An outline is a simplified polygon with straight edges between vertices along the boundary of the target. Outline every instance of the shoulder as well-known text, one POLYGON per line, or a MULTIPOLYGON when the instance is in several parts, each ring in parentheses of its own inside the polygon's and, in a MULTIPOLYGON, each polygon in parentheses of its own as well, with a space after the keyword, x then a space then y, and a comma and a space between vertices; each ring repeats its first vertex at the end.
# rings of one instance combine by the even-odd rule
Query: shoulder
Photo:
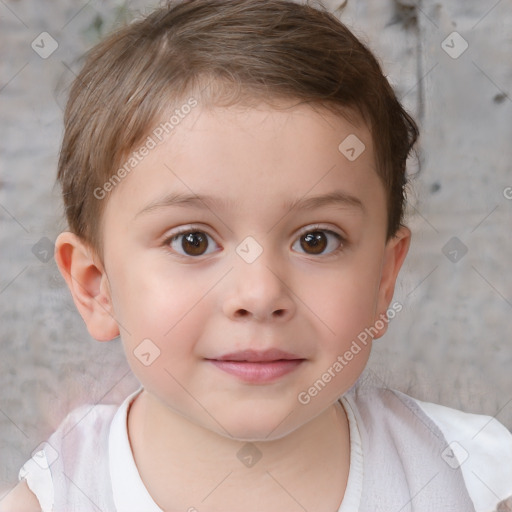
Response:
POLYGON ((78 428, 96 429, 100 429, 109 424, 119 407, 119 405, 109 404, 86 404, 77 407, 67 414, 57 429, 62 431, 65 436, 67 436, 71 430, 78 428))
POLYGON ((385 430, 399 442, 404 432, 416 433, 420 443, 424 441, 427 446, 432 426, 443 436, 432 447, 433 461, 437 460, 453 470, 460 470, 466 486, 477 512, 495 510, 497 503, 512 496, 512 433, 495 418, 487 415, 470 413, 449 407, 419 400, 396 390, 368 385, 354 387, 348 394, 362 422, 363 432, 385 430), (417 428, 422 424, 431 428, 417 428))
POLYGON ((29 488, 26 481, 22 480, 2 499, 0 501, 0 512, 41 512, 41 506, 36 496, 29 488))
POLYGON ((512 433, 500 422, 494 417, 486 415, 471 413, 434 403, 422 401, 412 398, 427 415, 431 417, 444 433, 448 435, 447 439, 449 442, 458 438, 470 447, 485 446, 488 453, 500 456, 501 460, 506 457, 512 459, 512 433))
POLYGON ((458 462, 461 467, 467 463, 476 468, 480 464, 479 471, 475 471, 476 475, 487 469, 499 469, 499 473, 508 479, 510 494, 512 494, 512 433, 501 423, 496 418, 487 415, 470 413, 441 405, 414 399, 423 411, 436 423, 443 433, 458 462))
MULTIPOLYGON (((351 393, 352 397, 359 409, 370 411, 379 421, 386 420, 394 414, 393 405, 399 403, 413 413, 425 414, 439 429, 459 459, 459 465, 463 465, 464 449, 470 455, 477 456, 487 464, 497 461, 505 461, 512 462, 512 433, 500 422, 496 418, 487 415, 471 413, 434 403, 421 401, 400 391, 388 388, 368 387, 362 386, 351 393)), ((510 472, 508 476, 512 482, 512 464, 510 464, 510 472)))
POLYGON ((441 405, 414 399, 420 407, 438 426, 446 439, 447 445, 440 455, 450 467, 460 467, 465 481, 477 510, 493 510, 496 496, 500 501, 512 496, 512 433, 494 417, 486 415, 470 413, 441 405))
POLYGON ((118 408, 116 405, 96 404, 98 405, 82 405, 70 411, 50 437, 36 448, 20 470, 18 476, 20 483, 6 497, 6 502, 1 501, 0 512, 21 512, 48 511, 67 500, 69 492, 75 492, 70 487, 66 476, 76 482, 92 482, 83 466, 95 461, 95 475, 104 481, 107 474, 105 455, 108 445, 108 436, 111 420, 118 408))
POLYGON ((69 412, 49 438, 33 451, 31 460, 35 458, 37 463, 25 468, 36 472, 47 469, 51 466, 65 470, 80 464, 82 458, 89 459, 92 453, 100 454, 104 452, 108 443, 108 438, 111 422, 118 409, 117 405, 98 404, 94 405, 82 405, 69 412), (46 460, 42 465, 39 459, 45 455, 46 460))

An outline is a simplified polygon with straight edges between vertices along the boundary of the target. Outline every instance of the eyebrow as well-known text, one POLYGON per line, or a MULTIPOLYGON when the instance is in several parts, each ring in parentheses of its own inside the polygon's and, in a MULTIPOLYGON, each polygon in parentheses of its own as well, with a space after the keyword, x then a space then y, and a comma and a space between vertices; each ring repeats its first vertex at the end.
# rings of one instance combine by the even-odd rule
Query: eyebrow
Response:
MULTIPOLYGON (((238 202, 208 195, 203 195, 179 193, 171 193, 150 203, 137 213, 135 217, 165 208, 174 207, 187 207, 200 209, 219 210, 236 207, 238 202)), ((304 210, 311 210, 327 206, 333 206, 345 209, 349 208, 353 209, 357 209, 365 214, 366 210, 361 200, 354 196, 342 191, 335 191, 325 194, 299 198, 289 203, 282 204, 290 211, 296 208, 304 210)))

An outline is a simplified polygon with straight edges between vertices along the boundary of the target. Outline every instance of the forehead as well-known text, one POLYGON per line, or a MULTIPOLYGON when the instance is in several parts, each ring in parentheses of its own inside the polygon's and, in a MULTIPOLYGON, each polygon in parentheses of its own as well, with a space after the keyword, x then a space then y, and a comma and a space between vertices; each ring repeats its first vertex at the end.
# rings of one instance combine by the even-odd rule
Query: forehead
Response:
MULTIPOLYGON (((346 206, 384 200, 384 190, 376 173, 371 135, 364 123, 354 116, 346 117, 306 105, 278 109, 267 105, 204 108, 200 105, 177 122, 161 142, 150 133, 157 143, 109 196, 108 207, 122 210, 136 216, 142 211, 156 211, 155 206, 172 196, 210 196, 202 207, 210 205, 216 209, 236 210, 242 214, 270 212, 273 208, 287 208, 309 196, 341 193, 348 199, 346 206)), ((191 201, 181 201, 191 207, 200 207, 201 200, 191 201)))

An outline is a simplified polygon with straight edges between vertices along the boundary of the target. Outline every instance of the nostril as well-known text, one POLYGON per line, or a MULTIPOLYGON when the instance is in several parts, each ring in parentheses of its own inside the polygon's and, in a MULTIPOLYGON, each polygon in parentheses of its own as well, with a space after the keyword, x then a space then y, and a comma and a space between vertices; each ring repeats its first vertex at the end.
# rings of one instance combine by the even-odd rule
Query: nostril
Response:
MULTIPOLYGON (((250 316, 251 316, 251 314, 248 310, 242 309, 240 309, 236 311, 236 317, 243 318, 250 316)), ((282 317, 286 315, 286 310, 284 309, 274 310, 272 317, 282 317)))

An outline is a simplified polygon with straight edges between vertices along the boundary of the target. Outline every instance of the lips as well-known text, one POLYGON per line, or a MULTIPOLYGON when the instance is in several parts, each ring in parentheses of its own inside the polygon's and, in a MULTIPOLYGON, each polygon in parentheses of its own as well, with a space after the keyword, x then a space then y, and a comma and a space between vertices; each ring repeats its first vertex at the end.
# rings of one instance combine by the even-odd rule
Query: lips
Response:
POLYGON ((265 351, 246 350, 223 355, 215 359, 206 359, 210 362, 217 368, 228 374, 235 376, 246 383, 257 384, 271 383, 292 372, 296 369, 306 360, 296 355, 276 349, 270 349, 265 351))
POLYGON ((241 362, 245 361, 247 362, 264 363, 282 360, 298 360, 303 359, 297 355, 277 349, 269 349, 264 351, 246 350, 227 354, 214 359, 220 361, 234 361, 241 362))

